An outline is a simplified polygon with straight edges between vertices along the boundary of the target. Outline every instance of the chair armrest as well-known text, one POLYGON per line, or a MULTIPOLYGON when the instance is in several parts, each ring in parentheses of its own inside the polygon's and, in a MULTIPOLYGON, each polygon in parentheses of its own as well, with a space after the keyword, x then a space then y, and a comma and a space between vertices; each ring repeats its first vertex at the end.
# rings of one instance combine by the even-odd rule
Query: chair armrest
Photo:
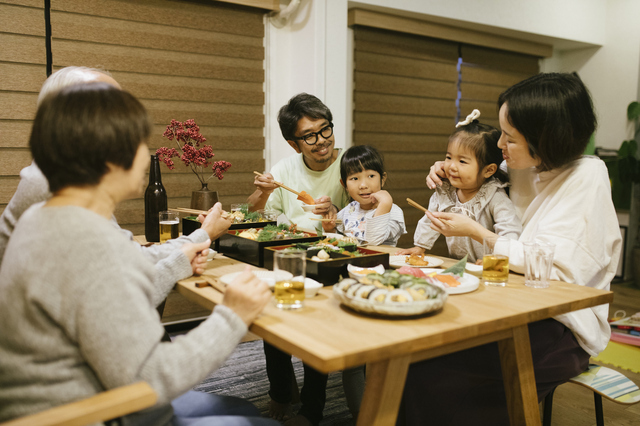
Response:
POLYGON ((145 382, 139 382, 105 391, 88 398, 49 409, 39 413, 19 418, 0 424, 0 426, 24 426, 28 425, 51 426, 82 426, 112 419, 153 406, 157 400, 157 396, 154 390, 145 382))

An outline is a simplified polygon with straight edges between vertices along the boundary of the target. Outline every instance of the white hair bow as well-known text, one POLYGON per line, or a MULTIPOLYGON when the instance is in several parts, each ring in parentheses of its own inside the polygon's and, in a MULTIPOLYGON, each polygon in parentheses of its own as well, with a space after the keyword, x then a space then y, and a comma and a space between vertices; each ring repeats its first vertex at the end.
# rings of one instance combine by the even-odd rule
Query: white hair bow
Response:
POLYGON ((467 125, 471 123, 475 120, 479 118, 481 114, 479 110, 478 109, 474 109, 466 118, 464 121, 461 121, 456 124, 456 128, 467 125))

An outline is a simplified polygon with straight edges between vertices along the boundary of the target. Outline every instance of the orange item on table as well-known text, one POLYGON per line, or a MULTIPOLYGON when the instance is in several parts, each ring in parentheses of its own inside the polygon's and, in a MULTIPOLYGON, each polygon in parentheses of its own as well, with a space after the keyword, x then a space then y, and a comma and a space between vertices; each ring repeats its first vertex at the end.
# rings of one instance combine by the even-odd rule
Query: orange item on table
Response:
POLYGON ((300 200, 309 205, 314 205, 315 203, 314 199, 307 193, 304 191, 300 191, 299 195, 298 195, 297 199, 300 200))
POLYGON ((448 275, 436 275, 435 278, 440 281, 446 284, 447 286, 452 287, 456 287, 460 285, 460 283, 454 276, 448 275))

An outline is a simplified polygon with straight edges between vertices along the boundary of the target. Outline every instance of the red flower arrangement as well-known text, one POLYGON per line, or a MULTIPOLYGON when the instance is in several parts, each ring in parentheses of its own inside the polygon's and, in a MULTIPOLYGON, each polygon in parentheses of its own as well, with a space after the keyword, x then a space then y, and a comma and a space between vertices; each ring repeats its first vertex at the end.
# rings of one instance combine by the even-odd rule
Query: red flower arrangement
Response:
POLYGON ((192 171, 194 172, 203 186, 210 179, 215 175, 220 180, 222 180, 226 171, 231 167, 231 163, 224 161, 219 161, 213 162, 209 160, 214 157, 214 154, 211 145, 205 145, 206 138, 199 131, 199 127, 192 118, 183 123, 172 119, 162 136, 170 140, 175 140, 179 149, 162 147, 157 150, 156 154, 159 160, 165 163, 170 170, 174 169, 175 165, 172 158, 179 157, 186 166, 190 166, 192 171), (205 170, 211 165, 212 174, 205 179, 205 170))

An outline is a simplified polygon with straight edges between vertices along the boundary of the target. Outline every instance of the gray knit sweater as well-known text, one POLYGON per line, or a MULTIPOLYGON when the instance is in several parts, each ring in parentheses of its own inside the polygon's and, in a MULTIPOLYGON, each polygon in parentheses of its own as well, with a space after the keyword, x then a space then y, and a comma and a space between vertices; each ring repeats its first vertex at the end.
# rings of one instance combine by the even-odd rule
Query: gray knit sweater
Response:
MULTIPOLYGON (((20 217, 31 205, 48 200, 51 196, 47 179, 34 162, 21 170, 18 188, 0 217, 0 265, 2 262, 4 253, 11 235, 20 217)), ((114 217, 113 222, 149 260, 153 262, 156 266, 154 281, 161 288, 174 285, 176 281, 186 278, 192 274, 192 268, 181 267, 170 259, 165 259, 184 243, 196 243, 206 241, 210 236, 203 230, 198 230, 190 235, 181 237, 164 244, 147 247, 143 247, 133 241, 133 234, 126 230, 120 229, 114 217)), ((164 298, 157 300, 157 304, 161 303, 164 298)))
MULTIPOLYGON (((223 306, 217 306, 211 316, 194 330, 170 343, 160 343, 163 329, 155 308, 158 296, 164 297, 171 287, 160 289, 153 282, 155 275, 154 265, 108 220, 86 209, 78 207, 46 207, 38 203, 24 213, 9 242, 0 271, 0 421, 35 412, 92 395, 101 391, 143 380, 149 383, 160 396, 156 414, 161 418, 153 424, 164 424, 171 416, 170 401, 192 387, 221 365, 246 333, 247 327, 234 312, 223 306)), ((172 254, 175 262, 187 268, 188 260, 179 250, 172 254)))

